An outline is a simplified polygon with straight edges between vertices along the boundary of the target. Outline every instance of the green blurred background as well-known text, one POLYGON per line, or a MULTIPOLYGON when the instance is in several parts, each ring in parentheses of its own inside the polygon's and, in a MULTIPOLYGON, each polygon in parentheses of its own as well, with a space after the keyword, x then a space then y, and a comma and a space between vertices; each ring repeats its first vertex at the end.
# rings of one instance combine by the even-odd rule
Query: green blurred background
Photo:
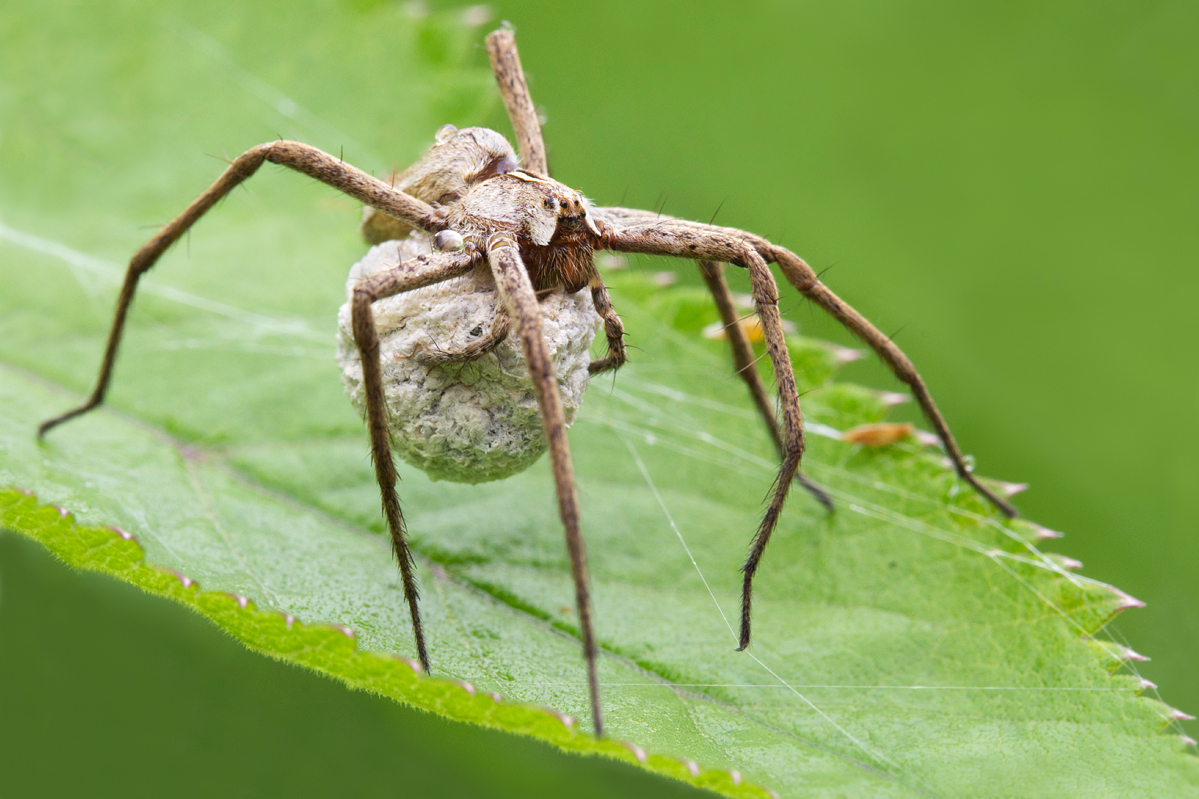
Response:
MULTIPOLYGON (((1032 485, 1017 501, 1028 517, 1068 535, 1053 548, 1084 561, 1086 575, 1113 583, 1149 604, 1114 621, 1111 631, 1152 660, 1139 668, 1168 703, 1199 713, 1199 538, 1195 520, 1198 382, 1195 258, 1199 210, 1199 6, 1191 2, 966 4, 947 2, 693 2, 576 4, 514 1, 492 3, 493 20, 513 20, 535 99, 548 116, 544 131, 555 176, 604 203, 663 208, 670 214, 740 226, 774 237, 808 259, 840 294, 897 339, 920 368, 957 434, 983 474, 1032 485)), ((370 796, 418 785, 417 794, 482 795, 461 770, 502 774, 488 784, 497 793, 589 784, 598 795, 634 792, 628 772, 568 759, 502 736, 456 730, 245 652, 180 609, 149 602, 106 580, 71 577, 27 545, 0 541, 0 759, 0 773, 31 772, 33 743, 84 753, 112 778, 150 787, 165 773, 194 787, 245 785, 244 795, 344 791, 370 796), (144 755, 120 759, 122 735, 135 753, 156 741, 173 754, 158 773, 144 755), (128 632, 115 652, 88 643, 87 629, 128 632), (280 761, 297 765, 258 786, 251 776, 280 761), (69 669, 79 694, 60 693, 69 669), (14 655, 22 646, 46 653, 38 659, 14 655), (227 783, 204 764, 223 763, 227 783)), ((457 13, 449 3, 431 3, 423 21, 392 3, 283 4, 252 31, 227 20, 219 4, 112 4, 114 25, 95 34, 135 74, 142 54, 121 48, 124 31, 179 18, 238 53, 256 51, 245 67, 401 166, 429 142, 436 124, 414 138, 402 98, 438 87, 398 87, 394 96, 363 97, 349 76, 342 97, 312 93, 303 73, 269 68, 301 50, 351 77, 360 57, 353 43, 323 41, 322 17, 346 15, 371 34, 359 42, 377 60, 395 26, 450 24, 457 13)), ((81 7, 23 12, 15 3, 0 9, 4 41, 51 40, 81 7)), ((19 122, 21 83, 40 79, 0 54, 0 159, 19 122)), ((499 106, 448 104, 442 122, 506 126, 499 106)), ((806 334, 853 341, 796 298, 783 306, 806 334)), ((16 226, 31 188, 0 171, 6 221, 16 226)), ((886 389, 899 384, 870 360, 853 365, 846 377, 886 389)), ((72 135, 92 136, 85 113, 72 135)), ((638 782, 645 795, 661 795, 660 785, 638 782)), ((466 59, 479 68, 487 58, 478 48, 466 59)), ((126 225, 147 221, 116 207, 126 225)), ((684 262, 679 279, 696 280, 684 262)))

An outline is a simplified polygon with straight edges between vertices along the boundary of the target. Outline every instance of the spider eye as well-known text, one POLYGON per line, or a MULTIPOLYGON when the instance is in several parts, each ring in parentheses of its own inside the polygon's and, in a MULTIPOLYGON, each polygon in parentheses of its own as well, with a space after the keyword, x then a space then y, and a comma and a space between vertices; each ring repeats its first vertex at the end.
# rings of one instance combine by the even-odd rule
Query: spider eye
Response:
POLYGON ((544 206, 547 210, 555 210, 555 199, 547 197, 543 202, 544 206))

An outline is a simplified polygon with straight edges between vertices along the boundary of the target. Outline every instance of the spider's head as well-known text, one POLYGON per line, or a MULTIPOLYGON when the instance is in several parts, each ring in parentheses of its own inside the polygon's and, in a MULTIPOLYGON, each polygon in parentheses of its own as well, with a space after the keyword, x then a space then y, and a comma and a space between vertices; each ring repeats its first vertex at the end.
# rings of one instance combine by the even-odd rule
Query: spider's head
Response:
POLYGON ((590 214, 588 201, 579 193, 559 184, 562 191, 555 194, 548 194, 541 203, 546 210, 557 215, 557 232, 581 232, 586 229, 597 236, 599 232, 590 214))
POLYGON ((521 170, 516 170, 508 173, 507 178, 517 180, 524 184, 518 193, 523 195, 526 217, 526 229, 535 244, 544 246, 559 238, 573 234, 600 234, 590 211, 590 204, 582 194, 555 180, 521 170))
POLYGON ((556 243, 598 236, 599 229, 592 215, 590 203, 582 194, 552 179, 519 169, 515 169, 475 184, 449 214, 449 226, 467 233, 479 228, 483 238, 497 230, 507 230, 518 233, 534 246, 543 247, 556 243))

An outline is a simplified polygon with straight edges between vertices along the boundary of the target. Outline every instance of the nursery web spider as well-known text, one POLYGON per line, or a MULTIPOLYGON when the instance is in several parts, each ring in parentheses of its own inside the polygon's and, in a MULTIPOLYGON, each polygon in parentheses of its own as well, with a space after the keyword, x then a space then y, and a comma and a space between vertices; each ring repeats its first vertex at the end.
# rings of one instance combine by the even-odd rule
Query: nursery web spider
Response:
POLYGON ((696 259, 726 327, 738 374, 746 383, 776 445, 782 464, 744 566, 739 649, 750 643, 752 581, 794 479, 831 508, 828 497, 798 473, 804 444, 799 397, 778 309, 779 293, 769 263, 777 264, 791 286, 828 312, 873 349, 910 390, 939 437, 959 476, 1008 517, 1017 515, 1015 508, 976 479, 915 367, 893 342, 821 283, 807 263, 787 249, 742 230, 681 220, 642 210, 594 206, 579 193, 549 177, 538 118, 523 75, 512 31, 507 26, 487 36, 487 51, 517 138, 520 158, 499 134, 474 128, 470 142, 449 128, 420 162, 433 167, 395 188, 311 146, 288 140, 259 145, 240 155, 214 184, 150 240, 132 257, 122 286, 96 386, 86 403, 42 424, 38 435, 101 404, 109 385, 126 317, 141 275, 208 210, 267 161, 311 176, 373 208, 363 230, 375 242, 414 228, 435 235, 439 248, 363 279, 352 289, 352 334, 362 361, 366 411, 375 472, 411 618, 421 666, 429 668, 411 556, 399 501, 380 369, 379 338, 371 307, 374 301, 465 275, 476 268, 490 271, 501 302, 490 334, 461 359, 482 356, 513 327, 518 334, 542 416, 571 566, 596 735, 603 733, 585 549, 579 526, 579 509, 565 423, 553 365, 542 332, 538 295, 554 289, 590 292, 605 329, 607 356, 590 363, 591 374, 619 368, 627 358, 622 325, 592 258, 597 249, 696 259), (782 421, 780 431, 723 274, 724 263, 747 269, 775 377, 782 421), (450 157, 436 155, 445 137, 463 146, 450 157))

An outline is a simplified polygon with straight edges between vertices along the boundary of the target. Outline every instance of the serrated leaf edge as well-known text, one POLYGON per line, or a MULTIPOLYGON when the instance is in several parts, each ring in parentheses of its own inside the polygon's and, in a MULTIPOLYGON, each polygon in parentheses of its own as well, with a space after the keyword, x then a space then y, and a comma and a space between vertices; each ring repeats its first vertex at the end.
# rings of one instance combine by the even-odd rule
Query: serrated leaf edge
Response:
POLYGON ((252 651, 329 676, 355 689, 369 692, 460 722, 532 737, 571 754, 598 756, 621 761, 653 773, 737 799, 779 796, 772 789, 746 782, 736 770, 704 769, 693 761, 649 753, 634 743, 607 738, 599 739, 578 727, 575 718, 552 708, 510 702, 497 692, 480 693, 468 682, 422 674, 419 664, 407 658, 359 650, 354 630, 343 625, 307 624, 284 612, 258 609, 252 600, 234 593, 203 590, 197 581, 179 571, 147 563, 145 553, 135 536, 117 527, 79 524, 70 511, 58 505, 38 503, 35 492, 19 487, 0 488, 0 527, 24 536, 44 546, 55 557, 73 567, 103 573, 183 605, 218 625, 252 651), (95 540, 84 555, 74 554, 66 544, 69 537, 95 540), (269 646, 268 639, 282 635, 294 646, 290 650, 269 646))

